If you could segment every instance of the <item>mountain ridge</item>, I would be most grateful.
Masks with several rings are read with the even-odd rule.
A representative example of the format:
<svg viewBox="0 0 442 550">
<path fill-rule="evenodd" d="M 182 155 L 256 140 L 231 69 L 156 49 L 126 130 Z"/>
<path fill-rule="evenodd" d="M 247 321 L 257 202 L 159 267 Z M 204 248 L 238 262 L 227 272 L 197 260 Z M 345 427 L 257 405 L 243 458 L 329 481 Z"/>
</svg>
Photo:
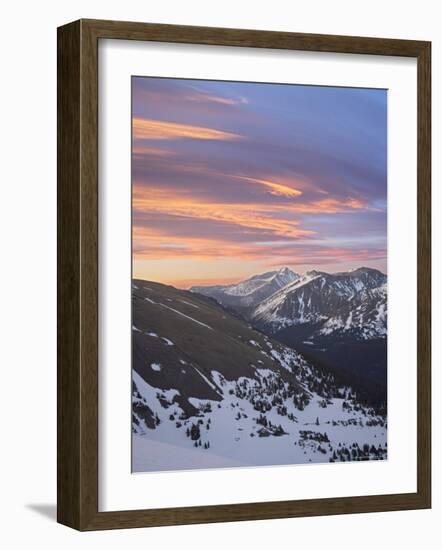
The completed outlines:
<svg viewBox="0 0 442 550">
<path fill-rule="evenodd" d="M 199 286 L 191 287 L 190 291 L 213 298 L 222 305 L 236 311 L 265 332 L 274 333 L 290 326 L 323 323 L 322 333 L 345 332 L 361 339 L 384 337 L 386 333 L 387 299 L 387 276 L 375 268 L 361 267 L 348 271 L 332 273 L 312 269 L 301 275 L 295 273 L 287 267 L 278 270 L 252 276 L 245 280 L 229 285 Z"/>
<path fill-rule="evenodd" d="M 233 306 L 242 310 L 244 309 L 256 307 L 257 304 L 288 284 L 298 279 L 299 275 L 287 267 L 281 269 L 253 275 L 247 279 L 228 285 L 196 286 L 191 286 L 190 292 L 201 294 L 212 297 L 225 306 Z"/>
</svg>

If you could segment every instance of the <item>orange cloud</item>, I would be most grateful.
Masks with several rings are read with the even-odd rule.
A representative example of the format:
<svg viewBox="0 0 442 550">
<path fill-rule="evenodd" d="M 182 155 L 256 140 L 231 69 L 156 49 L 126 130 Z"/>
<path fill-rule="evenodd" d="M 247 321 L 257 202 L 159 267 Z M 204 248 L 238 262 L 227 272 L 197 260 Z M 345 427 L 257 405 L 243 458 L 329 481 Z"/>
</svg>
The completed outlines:
<svg viewBox="0 0 442 550">
<path fill-rule="evenodd" d="M 246 226 L 250 226 L 279 231 L 286 235 L 297 236 L 311 234 L 312 231 L 301 230 L 298 226 L 294 235 L 293 228 L 301 223 L 292 219 L 288 220 L 274 217 L 275 212 L 291 214 L 295 213 L 306 214 L 328 214 L 339 213 L 367 207 L 367 202 L 354 198 L 341 200 L 329 198 L 304 202 L 296 200 L 303 193 L 298 190 L 268 181 L 251 179 L 279 194 L 289 195 L 295 200 L 281 204 L 267 204 L 262 202 L 249 204 L 216 202 L 195 198 L 185 189 L 180 194 L 176 188 L 173 194 L 168 190 L 163 190 L 156 186 L 150 186 L 133 184 L 133 211 L 142 211 L 160 212 L 203 219 L 231 222 Z"/>
<path fill-rule="evenodd" d="M 340 213 L 357 209 L 367 208 L 367 203 L 359 199 L 352 198 L 341 200 L 328 198 L 315 201 L 303 203 L 295 203 L 290 206 L 291 210 L 301 213 L 316 214 L 327 214 Z"/>
<path fill-rule="evenodd" d="M 240 258 L 244 261 L 278 257 L 282 263 L 295 265 L 308 263 L 329 264 L 331 257 L 336 262 L 355 259 L 359 254 L 346 249 L 317 246 L 314 239 L 315 231 L 301 227 L 303 214 L 332 214 L 367 207 L 363 201 L 353 198 L 342 200 L 330 198 L 308 201 L 299 200 L 303 193 L 297 189 L 265 179 L 259 179 L 242 176 L 233 176 L 255 183 L 289 199 L 283 203 L 262 202 L 245 204 L 211 200 L 192 195 L 188 188 L 163 189 L 159 186 L 134 183 L 132 204 L 135 220 L 137 213 L 158 214 L 178 219 L 226 224 L 226 232 L 213 230 L 206 235 L 203 228 L 201 235 L 180 235 L 180 231 L 171 218 L 170 226 L 157 227 L 142 223 L 133 225 L 133 256 L 135 261 L 146 260 L 194 259 L 200 261 L 211 261 L 220 258 Z M 360 251 L 361 259 L 367 256 L 367 251 Z M 248 238 L 235 240 L 234 234 Z M 204 170 L 204 166 L 191 169 Z"/>
<path fill-rule="evenodd" d="M 274 207 L 261 204 L 249 204 L 246 208 L 244 204 L 211 202 L 197 199 L 184 195 L 171 197 L 170 192 L 152 188 L 140 187 L 135 185 L 133 193 L 133 211 L 151 212 L 188 217 L 204 220 L 232 223 L 240 227 L 252 230 L 254 229 L 267 230 L 286 237 L 293 238 L 310 235 L 315 232 L 301 229 L 297 220 L 279 219 L 270 215 L 276 211 Z"/>
<path fill-rule="evenodd" d="M 164 157 L 175 156 L 175 153 L 166 149 L 135 144 L 132 150 L 133 155 L 150 155 Z"/>
<path fill-rule="evenodd" d="M 359 248 L 355 249 L 328 245 L 317 245 L 313 239 L 309 244 L 304 242 L 299 244 L 295 241 L 282 243 L 237 243 L 230 241 L 226 241 L 221 238 L 195 237 L 172 235 L 154 228 L 135 226 L 133 230 L 133 258 L 135 262 L 146 260 L 182 260 L 186 261 L 190 259 L 200 262 L 215 261 L 221 258 L 239 259 L 243 262 L 260 260 L 269 267 L 285 265 L 318 265 L 337 264 L 347 262 L 366 262 L 386 258 L 386 248 Z M 175 276 L 167 271 L 171 269 L 165 264 L 166 277 Z M 195 279 L 199 276 L 196 268 Z"/>
<path fill-rule="evenodd" d="M 250 177 L 248 176 L 239 175 L 212 169 L 207 164 L 192 162 L 194 163 L 181 163 L 179 169 L 180 173 L 191 173 L 200 175 L 215 176 L 221 176 L 229 179 L 233 178 L 248 182 L 264 188 L 272 195 L 290 198 L 301 196 L 303 192 L 297 188 L 292 187 L 292 184 L 301 185 L 301 182 L 289 180 L 285 183 L 272 181 L 268 179 Z M 163 150 L 165 154 L 173 154 L 161 149 L 151 148 L 145 148 L 147 154 L 154 149 L 159 156 Z M 143 148 L 134 148 L 134 153 L 139 151 L 141 152 Z M 151 154 L 155 154 L 153 150 Z"/>
<path fill-rule="evenodd" d="M 193 237 L 174 235 L 172 236 L 166 232 L 157 230 L 151 227 L 147 228 L 143 226 L 133 226 L 132 234 L 133 242 L 133 256 L 134 260 L 151 259 L 192 258 L 202 260 L 212 260 L 221 257 L 239 257 L 243 259 L 252 259 L 256 257 L 256 253 L 253 249 L 253 246 L 246 247 L 241 243 L 226 241 L 221 238 L 197 237 Z"/>
<path fill-rule="evenodd" d="M 274 182 L 269 180 L 255 178 L 244 176 L 234 176 L 236 178 L 251 182 L 256 183 L 269 189 L 270 194 L 277 196 L 281 196 L 289 198 L 292 197 L 296 197 L 302 195 L 301 191 L 283 184 Z"/>
<path fill-rule="evenodd" d="M 249 100 L 244 96 L 236 95 L 224 96 L 211 93 L 197 86 L 184 87 L 177 93 L 163 88 L 160 90 L 152 88 L 138 88 L 136 93 L 141 94 L 144 101 L 165 103 L 169 104 L 177 104 L 181 106 L 185 103 L 192 103 L 197 106 L 205 106 L 208 104 L 212 107 L 218 105 L 230 107 L 241 105 L 248 104 Z"/>
<path fill-rule="evenodd" d="M 210 128 L 196 126 L 162 121 L 158 120 L 141 118 L 133 118 L 132 125 L 134 139 L 149 139 L 158 140 L 179 139 L 188 138 L 186 139 L 216 140 L 227 141 L 241 139 L 240 135 Z"/>
</svg>

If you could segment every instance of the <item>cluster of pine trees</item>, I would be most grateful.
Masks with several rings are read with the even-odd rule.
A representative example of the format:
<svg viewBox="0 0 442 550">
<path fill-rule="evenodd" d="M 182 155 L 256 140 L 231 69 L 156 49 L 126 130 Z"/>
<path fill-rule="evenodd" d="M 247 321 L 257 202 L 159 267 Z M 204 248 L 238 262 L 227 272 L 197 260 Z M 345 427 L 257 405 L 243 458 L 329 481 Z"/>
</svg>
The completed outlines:
<svg viewBox="0 0 442 550">
<path fill-rule="evenodd" d="M 186 436 L 191 439 L 194 443 L 193 444 L 194 447 L 202 447 L 205 449 L 210 449 L 210 442 L 206 441 L 202 444 L 201 433 L 201 425 L 204 424 L 200 418 L 197 423 L 192 423 L 190 427 L 187 427 L 186 432 Z M 206 429 L 209 430 L 211 422 L 209 418 L 206 424 Z"/>
<path fill-rule="evenodd" d="M 320 443 L 329 443 L 330 441 L 328 436 L 326 432 L 322 433 L 309 430 L 300 430 L 299 432 L 301 439 L 306 440 L 311 440 L 316 441 Z"/>
<path fill-rule="evenodd" d="M 140 426 L 140 420 L 144 421 L 146 426 L 152 429 L 156 427 L 160 423 L 160 419 L 157 413 L 154 414 L 151 408 L 147 404 L 145 400 L 139 392 L 135 383 L 132 383 L 132 421 L 133 419 L 132 430 L 135 432 Z"/>
<path fill-rule="evenodd" d="M 273 424 L 265 415 L 261 414 L 259 417 L 254 419 L 257 424 L 263 426 L 257 432 L 259 437 L 277 436 L 286 435 L 286 433 L 282 427 L 281 424 L 277 425 Z M 254 434 L 249 434 L 252 436 Z"/>
<path fill-rule="evenodd" d="M 340 444 L 338 448 L 334 450 L 329 462 L 336 462 L 357 461 L 378 460 L 384 460 L 387 455 L 387 444 L 383 447 L 380 445 L 376 446 L 365 443 L 361 448 L 358 443 L 353 443 L 350 448 L 347 447 Z"/>
</svg>

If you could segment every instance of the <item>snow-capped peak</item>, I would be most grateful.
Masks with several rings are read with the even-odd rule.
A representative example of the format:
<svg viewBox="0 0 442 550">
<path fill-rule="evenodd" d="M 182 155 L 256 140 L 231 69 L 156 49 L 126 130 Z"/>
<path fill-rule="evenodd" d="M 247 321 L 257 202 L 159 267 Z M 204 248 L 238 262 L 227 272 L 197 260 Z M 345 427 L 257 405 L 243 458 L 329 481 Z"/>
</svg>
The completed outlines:
<svg viewBox="0 0 442 550">
<path fill-rule="evenodd" d="M 287 285 L 299 279 L 299 275 L 287 267 L 283 267 L 278 270 L 276 270 L 254 275 L 247 279 L 234 284 L 205 287 L 193 287 L 191 290 L 214 298 L 224 305 L 244 307 L 256 307 L 260 302 Z"/>
<path fill-rule="evenodd" d="M 255 292 L 265 286 L 272 285 L 272 290 L 273 292 L 299 278 L 299 275 L 295 273 L 288 268 L 284 267 L 277 271 L 266 272 L 266 273 L 255 275 L 247 279 L 236 284 L 230 285 L 224 289 L 226 294 L 237 296 L 246 296 Z"/>
<path fill-rule="evenodd" d="M 300 275 L 294 272 L 289 268 L 287 267 L 283 267 L 276 272 L 273 278 L 273 280 L 280 282 L 284 286 L 299 279 Z"/>
<path fill-rule="evenodd" d="M 316 270 L 310 270 L 305 273 L 304 276 L 306 278 L 312 279 L 313 278 L 322 275 L 327 275 L 327 273 Z"/>
</svg>

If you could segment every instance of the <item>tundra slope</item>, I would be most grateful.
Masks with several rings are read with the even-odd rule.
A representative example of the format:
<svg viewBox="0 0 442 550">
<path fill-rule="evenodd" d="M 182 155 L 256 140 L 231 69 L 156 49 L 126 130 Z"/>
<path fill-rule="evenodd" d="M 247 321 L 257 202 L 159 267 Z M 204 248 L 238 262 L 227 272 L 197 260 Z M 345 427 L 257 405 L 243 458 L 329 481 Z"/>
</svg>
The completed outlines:
<svg viewBox="0 0 442 550">
<path fill-rule="evenodd" d="M 157 283 L 133 280 L 133 471 L 144 471 L 356 460 L 386 459 L 386 418 L 369 407 L 360 404 L 353 389 L 340 383 L 329 373 L 313 367 L 301 355 L 253 328 L 240 318 L 232 315 L 210 298 Z"/>
</svg>

